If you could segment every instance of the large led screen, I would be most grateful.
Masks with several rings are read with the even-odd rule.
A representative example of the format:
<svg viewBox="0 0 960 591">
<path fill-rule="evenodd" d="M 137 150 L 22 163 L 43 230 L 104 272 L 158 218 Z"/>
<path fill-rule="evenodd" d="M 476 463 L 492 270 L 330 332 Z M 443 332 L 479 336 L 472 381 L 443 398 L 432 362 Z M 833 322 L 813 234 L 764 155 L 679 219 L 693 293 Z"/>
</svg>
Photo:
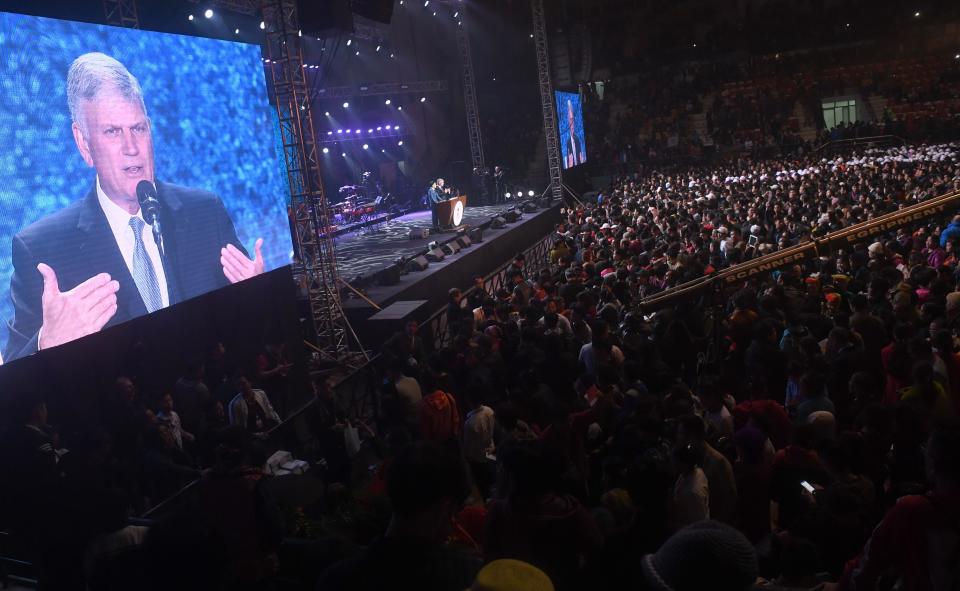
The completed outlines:
<svg viewBox="0 0 960 591">
<path fill-rule="evenodd" d="M 276 115 L 269 105 L 259 47 L 246 44 L 11 14 L 0 13 L 0 312 L 5 363 L 161 309 L 289 263 L 291 254 L 285 179 L 276 148 Z"/>
<path fill-rule="evenodd" d="M 559 91 L 554 91 L 555 97 L 562 160 L 564 169 L 568 169 L 586 162 L 587 156 L 581 99 L 579 94 Z"/>
</svg>

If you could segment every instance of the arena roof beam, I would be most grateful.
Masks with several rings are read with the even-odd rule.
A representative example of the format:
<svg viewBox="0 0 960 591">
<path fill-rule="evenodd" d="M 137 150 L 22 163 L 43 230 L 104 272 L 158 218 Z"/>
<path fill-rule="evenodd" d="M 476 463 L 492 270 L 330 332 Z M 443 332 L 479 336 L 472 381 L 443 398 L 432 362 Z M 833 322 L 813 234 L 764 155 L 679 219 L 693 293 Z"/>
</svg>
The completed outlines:
<svg viewBox="0 0 960 591">
<path fill-rule="evenodd" d="M 446 80 L 426 80 L 428 81 L 379 83 L 365 84 L 357 86 L 344 86 L 321 88 L 314 93 L 317 98 L 329 98 L 333 99 L 383 95 L 420 94 L 434 92 L 446 92 L 448 88 Z"/>
<path fill-rule="evenodd" d="M 103 0 L 104 13 L 107 24 L 129 28 L 139 29 L 139 21 L 136 0 Z"/>
</svg>

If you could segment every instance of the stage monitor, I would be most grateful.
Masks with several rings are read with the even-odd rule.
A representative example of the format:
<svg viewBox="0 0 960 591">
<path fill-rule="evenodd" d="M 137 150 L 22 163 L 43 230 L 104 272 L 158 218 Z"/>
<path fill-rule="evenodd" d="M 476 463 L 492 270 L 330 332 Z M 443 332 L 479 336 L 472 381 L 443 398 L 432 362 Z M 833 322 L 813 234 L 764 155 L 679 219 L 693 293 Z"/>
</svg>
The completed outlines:
<svg viewBox="0 0 960 591">
<path fill-rule="evenodd" d="M 277 113 L 270 108 L 260 50 L 256 45 L 12 14 L 0 13 L 0 312 L 4 362 L 62 344 L 288 264 L 292 254 L 287 209 L 288 189 L 278 150 Z"/>
<path fill-rule="evenodd" d="M 579 94 L 570 92 L 554 91 L 555 97 L 562 165 L 565 170 L 586 162 L 587 156 L 581 98 Z"/>
</svg>

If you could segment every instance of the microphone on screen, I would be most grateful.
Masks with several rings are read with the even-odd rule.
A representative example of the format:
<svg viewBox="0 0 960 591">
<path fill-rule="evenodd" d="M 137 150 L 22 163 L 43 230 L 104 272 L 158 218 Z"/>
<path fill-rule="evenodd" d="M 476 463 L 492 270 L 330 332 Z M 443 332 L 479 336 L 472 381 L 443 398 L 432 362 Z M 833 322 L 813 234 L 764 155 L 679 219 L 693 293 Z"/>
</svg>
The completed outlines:
<svg viewBox="0 0 960 591">
<path fill-rule="evenodd" d="M 162 258 L 164 255 L 160 217 L 160 204 L 154 184 L 147 180 L 141 180 L 136 187 L 136 193 L 143 217 L 146 223 L 151 226 L 155 242 Z"/>
</svg>

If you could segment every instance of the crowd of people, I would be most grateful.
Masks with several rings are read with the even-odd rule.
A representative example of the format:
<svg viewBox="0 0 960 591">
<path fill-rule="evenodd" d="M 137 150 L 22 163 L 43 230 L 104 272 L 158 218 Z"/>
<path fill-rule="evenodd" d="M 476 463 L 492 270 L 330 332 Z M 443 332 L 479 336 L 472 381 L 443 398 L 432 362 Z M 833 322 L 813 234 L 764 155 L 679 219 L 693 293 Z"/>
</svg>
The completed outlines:
<svg viewBox="0 0 960 591">
<path fill-rule="evenodd" d="M 207 481 L 222 475 L 225 444 L 249 448 L 248 458 L 259 458 L 271 449 L 268 439 L 281 420 L 278 410 L 290 403 L 287 390 L 293 388 L 287 378 L 292 368 L 282 343 L 270 343 L 248 364 L 238 364 L 220 342 L 210 347 L 206 359 L 185 363 L 180 374 L 158 388 L 126 376 L 117 377 L 95 402 L 94 419 L 82 425 L 60 414 L 59 419 L 70 426 L 62 431 L 48 409 L 48 403 L 62 406 L 62 402 L 50 393 L 27 391 L 14 401 L 0 428 L 0 470 L 10 476 L 0 488 L 0 526 L 15 542 L 3 550 L 33 560 L 42 573 L 41 584 L 45 589 L 72 588 L 86 577 L 90 584 L 110 578 L 111 559 L 145 540 L 147 528 L 129 524 L 128 516 L 143 515 L 203 477 Z M 94 586 L 90 588 L 130 588 Z"/>
<path fill-rule="evenodd" d="M 568 209 L 555 234 L 549 269 L 531 274 L 520 256 L 506 273 L 508 286 L 488 294 L 480 280 L 467 294 L 452 288 L 447 313 L 451 339 L 431 353 L 412 324 L 383 346 L 389 369 L 379 429 L 385 443 L 371 474 L 355 479 L 344 503 L 355 517 L 384 492 L 394 505 L 389 524 L 363 549 L 323 570 L 317 589 L 370 589 L 393 585 L 453 589 L 468 588 L 482 565 L 499 569 L 503 560 L 521 561 L 545 574 L 554 589 L 620 588 L 654 589 L 939 588 L 958 574 L 951 550 L 960 538 L 956 518 L 960 513 L 960 380 L 957 323 L 960 318 L 956 249 L 960 234 L 960 216 L 931 220 L 743 283 L 717 303 L 713 294 L 654 312 L 639 306 L 645 298 L 768 250 L 784 248 L 960 188 L 960 165 L 954 144 L 872 150 L 829 160 L 743 161 L 710 169 L 656 170 L 619 179 L 594 204 Z"/>
</svg>

